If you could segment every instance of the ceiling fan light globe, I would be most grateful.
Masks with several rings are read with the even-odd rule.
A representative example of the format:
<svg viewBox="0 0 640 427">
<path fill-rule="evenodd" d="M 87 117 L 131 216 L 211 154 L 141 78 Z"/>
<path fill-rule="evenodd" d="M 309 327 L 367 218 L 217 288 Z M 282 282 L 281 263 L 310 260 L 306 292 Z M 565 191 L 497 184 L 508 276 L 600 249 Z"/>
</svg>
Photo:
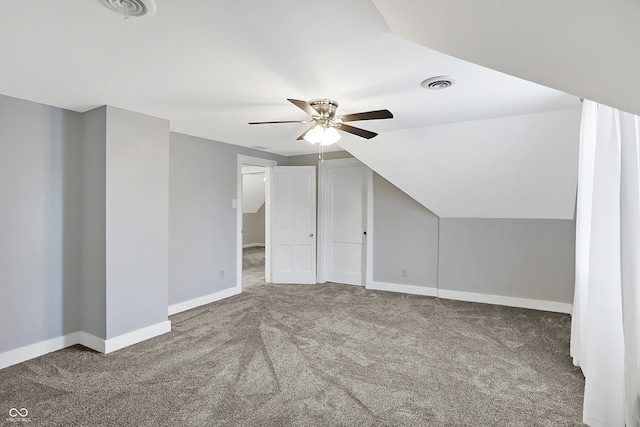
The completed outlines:
<svg viewBox="0 0 640 427">
<path fill-rule="evenodd" d="M 303 138 L 307 141 L 315 145 L 321 143 L 323 139 L 324 135 L 324 131 L 322 126 L 321 125 L 317 125 L 307 132 Z"/>
<path fill-rule="evenodd" d="M 307 132 L 303 138 L 309 142 L 315 145 L 319 145 L 326 146 L 330 145 L 336 142 L 340 139 L 340 135 L 335 128 L 331 127 L 326 127 L 320 124 L 318 124 L 312 128 L 309 132 Z"/>
<path fill-rule="evenodd" d="M 324 132 L 323 139 L 320 143 L 320 145 L 327 146 L 336 143 L 339 139 L 340 141 L 341 136 L 336 129 L 332 127 L 327 127 L 329 128 L 325 128 Z"/>
</svg>

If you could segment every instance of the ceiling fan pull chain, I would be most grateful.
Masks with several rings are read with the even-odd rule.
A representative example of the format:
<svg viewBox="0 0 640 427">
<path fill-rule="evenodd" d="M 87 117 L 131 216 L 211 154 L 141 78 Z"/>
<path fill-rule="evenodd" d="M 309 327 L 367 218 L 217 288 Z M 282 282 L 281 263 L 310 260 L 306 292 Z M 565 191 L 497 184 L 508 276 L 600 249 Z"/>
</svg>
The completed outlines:
<svg viewBox="0 0 640 427">
<path fill-rule="evenodd" d="M 128 10 L 130 4 L 128 0 L 125 0 L 121 2 L 124 7 L 125 17 L 122 19 L 129 19 Z"/>
</svg>

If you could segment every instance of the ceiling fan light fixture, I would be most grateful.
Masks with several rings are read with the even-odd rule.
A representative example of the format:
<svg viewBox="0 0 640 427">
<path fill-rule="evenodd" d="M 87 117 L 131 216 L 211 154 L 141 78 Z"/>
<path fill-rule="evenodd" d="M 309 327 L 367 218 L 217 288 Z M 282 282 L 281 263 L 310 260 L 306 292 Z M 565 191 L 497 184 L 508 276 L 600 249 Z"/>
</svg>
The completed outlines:
<svg viewBox="0 0 640 427">
<path fill-rule="evenodd" d="M 321 124 L 316 124 L 312 129 L 305 134 L 304 139 L 309 142 L 315 145 L 327 146 L 337 142 L 341 137 L 341 136 L 336 129 L 330 126 L 325 127 Z"/>
<path fill-rule="evenodd" d="M 290 123 L 313 123 L 312 127 L 306 130 L 297 140 L 305 140 L 320 147 L 330 145 L 337 142 L 341 136 L 337 130 L 355 135 L 362 138 L 371 139 L 379 134 L 346 123 L 355 121 L 389 119 L 393 118 L 393 114 L 388 110 L 376 110 L 350 114 L 340 116 L 336 115 L 336 110 L 339 104 L 334 100 L 324 98 L 307 101 L 289 98 L 287 100 L 308 114 L 310 118 L 306 120 L 285 120 L 271 121 L 249 122 L 249 125 Z"/>
<path fill-rule="evenodd" d="M 330 145 L 335 143 L 340 140 L 341 136 L 338 132 L 334 127 L 329 127 L 327 128 L 323 128 L 325 129 L 324 136 L 324 140 L 325 141 L 321 142 L 321 145 Z"/>
</svg>

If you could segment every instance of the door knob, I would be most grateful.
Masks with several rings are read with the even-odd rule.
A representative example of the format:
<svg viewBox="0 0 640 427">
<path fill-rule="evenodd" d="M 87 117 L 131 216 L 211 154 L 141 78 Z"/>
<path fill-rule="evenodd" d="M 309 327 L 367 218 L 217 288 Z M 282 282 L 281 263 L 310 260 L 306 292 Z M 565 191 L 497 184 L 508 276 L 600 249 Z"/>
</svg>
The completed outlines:
<svg viewBox="0 0 640 427">
<path fill-rule="evenodd" d="M 312 233 L 308 235 L 310 236 L 308 237 L 312 237 L 315 235 Z"/>
</svg>

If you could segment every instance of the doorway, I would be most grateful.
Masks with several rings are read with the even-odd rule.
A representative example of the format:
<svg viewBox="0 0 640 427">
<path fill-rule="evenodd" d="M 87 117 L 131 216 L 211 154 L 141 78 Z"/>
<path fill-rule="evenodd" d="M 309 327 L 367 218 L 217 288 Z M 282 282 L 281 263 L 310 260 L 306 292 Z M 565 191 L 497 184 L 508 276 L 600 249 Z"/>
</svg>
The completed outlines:
<svg viewBox="0 0 640 427">
<path fill-rule="evenodd" d="M 372 282 L 372 263 L 373 253 L 372 232 L 367 232 L 373 228 L 373 172 L 355 158 L 346 159 L 326 160 L 318 165 L 318 205 L 317 218 L 318 222 L 317 261 L 314 256 L 313 268 L 316 278 L 313 283 L 323 283 L 330 280 L 370 287 Z M 237 209 L 237 289 L 242 292 L 243 236 L 243 203 L 242 191 L 243 187 L 242 168 L 246 166 L 256 166 L 264 169 L 265 196 L 264 205 L 265 226 L 264 237 L 264 282 L 272 283 L 272 261 L 271 256 L 272 228 L 272 174 L 277 162 L 270 160 L 242 155 L 238 155 L 237 180 L 237 205 L 235 199 L 233 204 Z M 357 204 L 351 204 L 351 208 L 336 211 L 332 208 L 328 208 L 331 199 L 335 203 L 336 196 L 344 198 L 344 193 L 331 195 L 330 175 L 348 177 L 340 173 L 334 174 L 331 170 L 348 174 L 354 171 L 359 171 L 359 184 L 344 187 L 334 181 L 333 189 L 350 188 L 354 197 L 361 201 Z M 337 248 L 342 243 L 348 243 L 338 249 L 350 253 L 349 263 L 338 267 L 352 276 L 349 280 L 338 280 L 333 276 L 331 260 L 345 260 L 338 257 L 338 250 L 332 252 L 332 247 Z M 355 227 L 346 233 L 353 237 L 357 234 L 360 240 L 349 241 L 333 234 L 331 225 L 333 219 L 342 224 L 344 218 L 348 218 L 348 223 Z M 338 212 L 345 216 L 341 219 L 338 217 L 330 218 Z M 360 217 L 361 221 L 351 221 L 354 215 Z M 313 237 L 313 230 L 307 236 Z M 353 248 L 359 244 L 360 248 Z M 356 205 L 360 207 L 352 209 Z"/>
<path fill-rule="evenodd" d="M 243 165 L 241 169 L 242 179 L 242 215 L 243 219 L 242 234 L 243 259 L 242 263 L 243 289 L 263 283 L 265 276 L 265 222 L 266 171 L 264 167 Z"/>
<path fill-rule="evenodd" d="M 263 280 L 269 283 L 270 279 L 270 190 L 271 167 L 276 165 L 275 161 L 243 155 L 238 155 L 237 166 L 237 199 L 232 202 L 237 211 L 237 244 L 236 287 L 242 292 L 243 276 L 243 253 L 245 248 L 256 248 L 255 262 L 264 263 L 264 268 L 260 267 L 260 271 L 264 271 Z M 254 267 L 250 274 L 255 275 L 257 271 Z M 257 280 L 256 276 L 247 279 Z M 247 196 L 245 201 L 245 186 Z M 248 215 L 245 218 L 245 211 Z M 261 254 L 264 254 L 261 261 Z"/>
</svg>

